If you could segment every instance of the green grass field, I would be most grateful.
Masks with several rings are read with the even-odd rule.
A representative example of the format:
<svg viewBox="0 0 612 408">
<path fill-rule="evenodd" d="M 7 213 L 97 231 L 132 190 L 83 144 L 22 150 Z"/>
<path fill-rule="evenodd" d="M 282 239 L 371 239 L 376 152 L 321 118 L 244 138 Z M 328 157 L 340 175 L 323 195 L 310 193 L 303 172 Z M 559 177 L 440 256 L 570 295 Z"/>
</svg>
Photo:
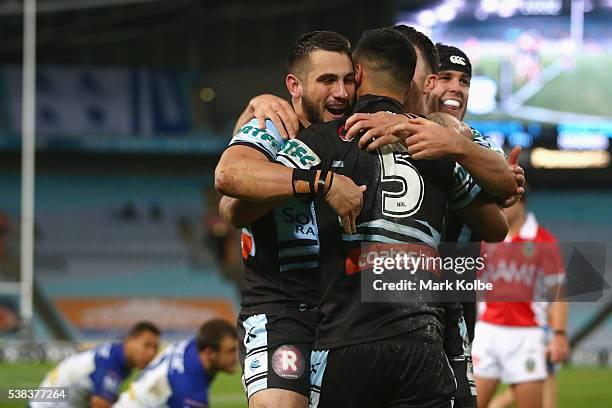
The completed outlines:
<svg viewBox="0 0 612 408">
<path fill-rule="evenodd" d="M 527 101 L 525 105 L 560 111 L 592 115 L 611 116 L 609 107 L 612 102 L 612 82 L 607 80 L 607 68 L 612 62 L 612 54 L 608 53 L 592 54 L 585 53 L 578 56 L 574 67 L 562 73 L 548 83 Z M 482 57 L 473 68 L 475 73 L 488 76 L 499 82 L 500 78 L 500 68 L 502 61 L 500 56 L 491 55 Z M 492 113 L 487 115 L 473 116 L 468 115 L 468 120 L 505 120 L 510 119 L 506 114 Z M 556 60 L 559 56 L 546 55 L 541 58 L 544 67 Z M 522 84 L 513 83 L 513 92 L 517 91 Z M 499 101 L 499 91 L 497 97 Z"/>
<path fill-rule="evenodd" d="M 594 368 L 564 368 L 558 376 L 559 402 L 559 408 L 573 408 L 577 407 L 604 408 L 612 407 L 612 369 Z M 221 374 L 216 378 L 211 390 L 211 407 L 216 408 L 244 408 L 246 404 L 240 381 L 240 375 L 237 373 L 231 376 Z M 46 365 L 32 364 L 0 364 L 0 388 L 27 386 L 36 386 L 50 367 Z M 0 401 L 0 408 L 22 408 L 26 406 L 25 402 L 12 402 Z"/>
<path fill-rule="evenodd" d="M 39 384 L 46 372 L 50 370 L 53 366 L 42 364 L 8 364 L 0 363 L 0 389 L 26 387 L 34 387 Z M 219 374 L 216 378 L 211 388 L 210 393 L 211 406 L 214 408 L 242 408 L 246 407 L 246 399 L 244 395 L 239 372 L 233 375 Z M 0 408 L 21 408 L 26 407 L 26 401 L 10 402 L 0 399 Z"/>
</svg>

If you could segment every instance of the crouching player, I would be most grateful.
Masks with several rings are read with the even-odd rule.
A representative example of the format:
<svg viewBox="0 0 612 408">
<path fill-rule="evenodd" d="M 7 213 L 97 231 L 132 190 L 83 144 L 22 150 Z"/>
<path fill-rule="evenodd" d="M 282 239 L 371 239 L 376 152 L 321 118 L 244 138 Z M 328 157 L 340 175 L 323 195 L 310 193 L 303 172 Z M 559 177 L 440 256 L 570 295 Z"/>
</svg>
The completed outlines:
<svg viewBox="0 0 612 408">
<path fill-rule="evenodd" d="M 110 408 L 115 401 L 122 382 L 127 378 L 133 368 L 142 369 L 150 363 L 158 352 L 160 331 L 156 326 L 149 322 L 138 322 L 130 331 L 123 343 L 108 343 L 100 344 L 96 348 L 79 353 L 64 360 L 54 369 L 46 375 L 40 387 L 59 387 L 66 388 L 67 401 L 39 402 L 31 401 L 29 407 L 34 408 Z"/>
<path fill-rule="evenodd" d="M 117 408 L 205 408 L 209 406 L 208 389 L 216 373 L 220 371 L 231 373 L 235 371 L 238 355 L 237 333 L 233 325 L 221 319 L 214 319 L 201 326 L 196 337 L 191 339 L 171 344 L 143 372 L 138 379 L 131 384 L 128 390 L 122 393 L 119 400 L 113 407 Z"/>
</svg>

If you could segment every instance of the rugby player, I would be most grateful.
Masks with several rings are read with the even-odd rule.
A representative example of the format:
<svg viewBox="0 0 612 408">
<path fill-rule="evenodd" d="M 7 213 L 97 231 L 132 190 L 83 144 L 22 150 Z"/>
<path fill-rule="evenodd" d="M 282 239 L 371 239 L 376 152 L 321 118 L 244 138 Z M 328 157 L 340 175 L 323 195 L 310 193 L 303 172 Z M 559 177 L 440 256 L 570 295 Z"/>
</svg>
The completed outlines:
<svg viewBox="0 0 612 408">
<path fill-rule="evenodd" d="M 418 62 L 410 93 L 404 105 L 408 110 L 413 109 L 419 113 L 444 111 L 458 120 L 463 120 L 469 94 L 469 80 L 471 76 L 471 66 L 468 58 L 457 48 L 439 45 L 435 49 L 428 37 L 411 27 L 397 25 L 396 29 L 405 34 L 417 50 Z M 456 374 L 466 372 L 465 376 L 457 375 L 458 388 L 455 397 L 455 407 L 469 407 L 475 405 L 476 390 L 472 375 L 470 350 L 476 313 L 474 302 L 463 302 L 460 309 L 457 304 L 447 303 L 447 322 L 458 321 L 458 327 L 447 323 L 447 329 L 458 330 L 463 334 L 467 329 L 467 335 L 464 341 L 464 352 L 462 356 L 448 354 Z M 486 149 L 492 149 L 491 144 L 475 130 L 455 122 L 455 127 L 461 130 L 462 135 L 476 143 L 471 146 L 473 151 L 480 151 L 483 162 L 467 161 L 460 162 L 474 172 L 477 181 L 490 186 L 490 180 L 504 180 L 494 176 L 488 180 L 482 180 L 482 174 L 478 172 L 478 167 L 493 169 L 504 163 L 501 157 L 493 155 Z M 391 130 L 377 119 L 358 114 L 347 120 L 347 126 L 358 125 L 349 130 L 349 135 L 353 136 L 369 126 L 374 126 L 362 138 L 361 145 L 365 146 L 375 135 L 379 139 L 369 145 L 369 150 L 400 139 L 390 137 Z M 520 149 L 515 149 L 511 154 L 510 167 L 514 172 L 517 185 L 516 195 L 506 198 L 505 205 L 511 205 L 524 190 L 524 173 L 516 162 Z M 444 242 L 457 241 L 464 226 L 456 215 L 450 213 L 447 218 L 444 234 Z M 454 102 L 461 101 L 460 109 L 442 109 L 441 98 L 450 100 L 449 93 Z M 466 255 L 474 259 L 479 255 L 479 246 L 471 253 L 458 253 L 447 245 L 442 249 L 451 251 L 456 256 Z M 385 113 L 378 113 L 380 117 L 396 123 L 405 122 L 405 118 L 390 117 Z M 449 76 L 453 78 L 458 77 L 462 87 L 449 80 Z M 440 117 L 444 122 L 452 124 L 451 117 Z M 456 337 L 447 333 L 445 337 L 451 339 Z M 463 295 L 462 300 L 467 300 L 472 297 Z M 451 346 L 444 344 L 447 350 Z M 440 71 L 435 70 L 439 65 Z"/>
<path fill-rule="evenodd" d="M 252 100 L 245 110 L 243 121 L 253 116 L 259 116 L 260 123 L 266 116 L 275 121 L 281 124 L 278 127 L 285 125 L 288 130 L 292 128 L 292 123 L 286 118 L 291 116 L 292 111 L 282 104 L 285 102 L 274 96 L 264 95 Z M 418 92 L 411 97 L 414 98 L 423 99 L 423 95 L 427 95 L 426 93 Z M 467 389 L 466 395 L 470 393 L 468 385 L 467 376 L 464 381 Z M 431 45 L 432 55 L 435 55 L 435 50 L 433 47 L 433 43 L 427 39 Z M 420 106 L 427 106 L 423 102 Z M 421 73 L 425 70 L 421 67 Z M 436 66 L 432 62 L 431 66 Z M 459 407 L 458 400 L 456 400 L 456 402 Z M 461 378 L 460 374 L 457 381 Z M 414 87 L 410 89 L 415 89 Z"/>
<path fill-rule="evenodd" d="M 117 397 L 121 384 L 128 376 L 133 368 L 143 369 L 152 361 L 158 351 L 160 331 L 155 325 L 149 322 L 139 322 L 132 327 L 123 343 L 103 343 L 93 349 L 78 353 L 66 359 L 46 375 L 39 387 L 67 387 L 68 401 L 63 402 L 30 402 L 29 407 L 37 408 L 110 408 Z"/>
<path fill-rule="evenodd" d="M 311 185 L 294 178 L 295 170 L 273 162 L 285 142 L 276 127 L 268 119 L 265 130 L 259 130 L 256 119 L 239 129 L 221 158 L 215 173 L 216 188 L 225 195 L 220 205 L 220 213 L 234 225 L 250 225 L 243 229 L 242 246 L 245 270 L 241 288 L 242 306 L 239 316 L 240 358 L 249 407 L 287 407 L 304 408 L 308 405 L 310 354 L 319 315 L 315 308 L 319 300 L 318 281 L 319 254 L 318 227 L 314 219 L 312 203 L 301 200 Z M 302 126 L 339 118 L 350 110 L 356 92 L 349 40 L 334 32 L 312 32 L 301 37 L 289 52 L 286 84 Z M 324 179 L 320 191 L 349 229 L 361 205 L 364 187 L 358 187 L 347 177 L 339 175 L 333 181 Z M 308 152 L 302 152 L 302 160 L 309 160 Z"/>
<path fill-rule="evenodd" d="M 221 319 L 214 319 L 202 325 L 194 338 L 184 341 L 172 343 L 152 362 L 145 369 L 135 381 L 131 383 L 129 389 L 122 393 L 114 408 L 207 408 L 209 404 L 208 390 L 217 372 L 235 373 L 238 354 L 237 332 L 234 326 Z"/>
<path fill-rule="evenodd" d="M 349 266 L 357 263 L 361 242 L 414 242 L 436 248 L 443 218 L 449 204 L 491 240 L 501 239 L 507 230 L 505 218 L 497 206 L 476 199 L 480 189 L 463 169 L 450 159 L 413 160 L 402 145 L 388 146 L 373 154 L 361 151 L 356 143 L 345 138 L 344 121 L 334 121 L 321 125 L 314 125 L 305 130 L 279 154 L 279 160 L 302 170 L 322 169 L 322 176 L 330 172 L 346 174 L 368 187 L 356 234 L 341 234 L 333 211 L 321 198 L 317 198 L 317 215 L 321 253 L 322 278 L 326 283 L 320 307 L 323 319 L 317 330 L 317 348 L 323 349 L 313 354 L 311 405 L 325 407 L 450 406 L 456 383 L 442 347 L 442 332 L 444 324 L 444 306 L 420 301 L 393 303 L 365 303 L 361 301 L 359 274 Z M 365 32 L 353 54 L 359 86 L 355 112 L 388 111 L 400 115 L 403 111 L 402 102 L 409 91 L 416 61 L 414 48 L 406 38 L 393 29 L 379 29 Z M 299 150 L 307 151 L 313 159 L 306 162 L 299 160 Z M 387 179 L 396 180 L 396 189 L 387 183 Z M 401 213 L 393 209 L 401 200 Z"/>
<path fill-rule="evenodd" d="M 487 407 L 499 381 L 510 385 L 518 408 L 542 407 L 543 402 L 543 383 L 547 375 L 547 356 L 550 363 L 559 363 L 567 357 L 569 349 L 566 337 L 567 304 L 562 299 L 564 268 L 560 251 L 554 236 L 538 223 L 534 215 L 526 210 L 525 196 L 519 203 L 505 210 L 510 226 L 510 231 L 504 244 L 484 246 L 483 250 L 487 256 L 487 265 L 484 277 L 494 285 L 494 291 L 485 299 L 476 327 L 473 348 L 474 372 L 478 390 L 478 407 Z M 538 293 L 543 287 L 552 295 L 550 327 L 553 335 L 547 346 L 545 340 L 545 327 L 547 323 L 547 310 L 549 303 L 542 300 Z M 534 270 L 531 279 L 519 271 Z"/>
</svg>

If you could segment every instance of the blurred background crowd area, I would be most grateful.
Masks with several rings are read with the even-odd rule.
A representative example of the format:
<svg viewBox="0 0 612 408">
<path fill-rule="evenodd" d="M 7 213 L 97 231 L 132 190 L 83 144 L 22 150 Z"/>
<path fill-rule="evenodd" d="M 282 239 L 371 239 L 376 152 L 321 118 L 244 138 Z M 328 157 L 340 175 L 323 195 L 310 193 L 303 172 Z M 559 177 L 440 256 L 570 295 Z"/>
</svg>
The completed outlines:
<svg viewBox="0 0 612 408">
<path fill-rule="evenodd" d="M 609 273 L 612 262 L 612 169 L 610 162 L 612 127 L 612 83 L 607 72 L 612 61 L 612 0 L 427 0 L 374 2 L 362 0 L 259 1 L 181 0 L 39 0 L 37 22 L 34 318 L 30 333 L 35 341 L 90 342 L 115 338 L 137 320 L 152 319 L 162 327 L 166 341 L 189 335 L 208 317 L 222 316 L 232 321 L 239 306 L 238 284 L 241 272 L 239 232 L 224 224 L 216 211 L 219 197 L 213 187 L 213 171 L 219 156 L 229 141 L 234 122 L 251 97 L 264 92 L 285 97 L 285 52 L 297 37 L 316 28 L 339 31 L 355 43 L 364 29 L 402 23 L 416 27 L 434 40 L 463 48 L 474 66 L 467 122 L 507 150 L 518 144 L 524 148 L 521 158 L 530 186 L 528 205 L 542 224 L 564 242 L 597 242 L 607 246 Z M 19 315 L 19 297 L 11 293 L 19 281 L 21 152 L 22 1 L 0 0 L 0 23 L 4 29 L 0 49 L 0 280 L 0 337 L 5 361 L 19 360 L 21 351 L 10 351 L 11 342 L 24 337 Z M 601 311 L 609 304 L 609 289 L 600 303 L 571 303 L 569 336 L 592 326 L 575 350 L 574 358 L 587 364 L 612 366 L 612 318 Z"/>
</svg>

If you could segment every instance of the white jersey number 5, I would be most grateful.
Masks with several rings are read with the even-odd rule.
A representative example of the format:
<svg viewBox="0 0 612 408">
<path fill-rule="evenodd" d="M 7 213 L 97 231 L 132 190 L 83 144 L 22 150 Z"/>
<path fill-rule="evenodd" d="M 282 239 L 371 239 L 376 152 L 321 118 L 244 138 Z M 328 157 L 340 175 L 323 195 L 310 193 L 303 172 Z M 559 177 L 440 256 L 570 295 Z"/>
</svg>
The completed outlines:
<svg viewBox="0 0 612 408">
<path fill-rule="evenodd" d="M 379 149 L 379 157 L 381 161 L 382 207 L 383 215 L 402 218 L 411 216 L 419 210 L 422 204 L 424 185 L 423 179 L 417 170 L 408 160 L 409 154 L 406 152 L 396 152 L 390 145 Z M 391 185 L 398 185 L 402 186 L 398 192 L 396 187 L 389 191 L 389 182 L 396 182 Z"/>
</svg>

